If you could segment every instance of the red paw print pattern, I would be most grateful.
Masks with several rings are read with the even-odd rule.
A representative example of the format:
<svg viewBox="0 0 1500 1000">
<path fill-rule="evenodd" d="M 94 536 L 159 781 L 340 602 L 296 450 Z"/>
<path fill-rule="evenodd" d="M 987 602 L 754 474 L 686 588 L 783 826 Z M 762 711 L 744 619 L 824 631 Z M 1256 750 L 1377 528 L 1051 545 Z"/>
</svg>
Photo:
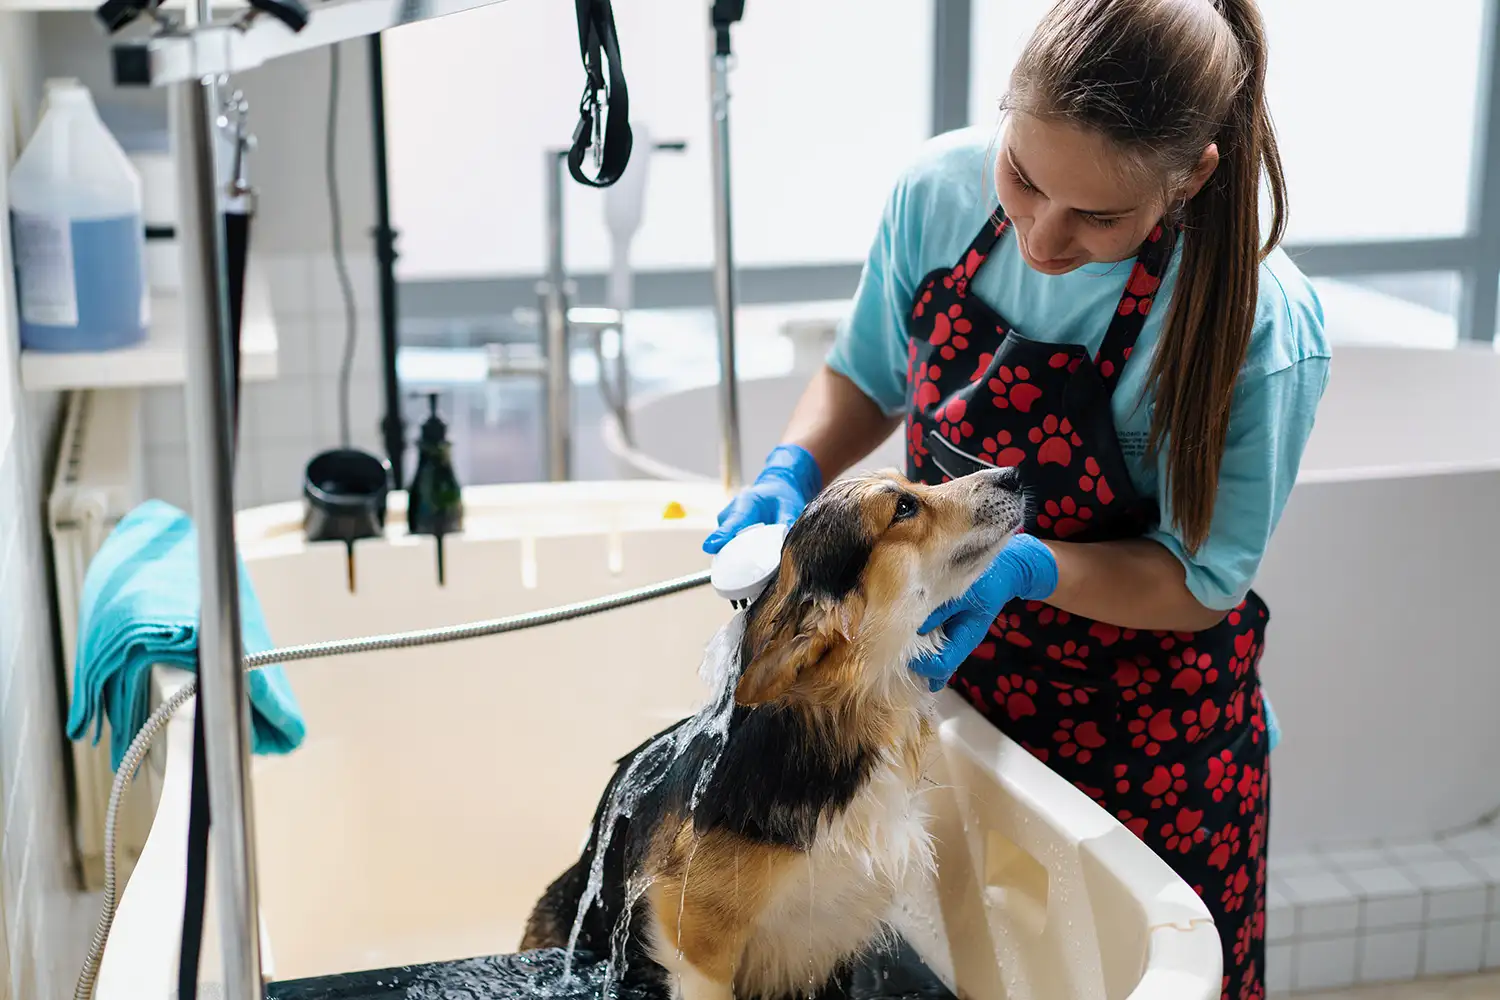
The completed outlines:
<svg viewBox="0 0 1500 1000">
<path fill-rule="evenodd" d="M 962 305 L 954 304 L 944 312 L 937 313 L 933 318 L 933 328 L 928 340 L 931 345 L 937 348 L 942 359 L 950 361 L 957 357 L 958 352 L 967 350 L 969 346 L 968 336 L 972 331 L 972 324 L 963 314 Z"/>
<path fill-rule="evenodd" d="M 1240 768 L 1228 749 L 1208 761 L 1208 770 L 1205 787 L 1211 791 L 1213 802 L 1222 802 L 1224 797 L 1233 793 Z"/>
<path fill-rule="evenodd" d="M 950 271 L 942 280 L 944 288 L 954 290 L 959 297 L 966 296 L 968 283 L 985 260 L 985 255 L 972 247 L 967 252 L 963 260 Z"/>
<path fill-rule="evenodd" d="M 1114 645 L 1122 639 L 1127 642 L 1135 639 L 1137 632 L 1132 629 L 1125 629 L 1105 623 L 1096 621 L 1089 626 L 1088 634 L 1106 648 Z"/>
<path fill-rule="evenodd" d="M 1139 717 L 1130 721 L 1127 728 L 1132 735 L 1131 746 L 1143 750 L 1148 757 L 1154 757 L 1160 754 L 1162 744 L 1170 743 L 1178 738 L 1180 734 L 1173 724 L 1172 710 L 1167 708 L 1155 710 L 1149 705 L 1143 705 L 1138 708 Z"/>
<path fill-rule="evenodd" d="M 1149 825 L 1149 818 L 1142 816 L 1135 816 L 1128 810 L 1123 810 L 1115 815 L 1118 820 L 1140 839 L 1145 840 Z"/>
<path fill-rule="evenodd" d="M 1022 413 L 1029 413 L 1036 401 L 1041 398 L 1042 392 L 1038 387 L 1030 383 L 1031 373 L 1025 366 L 1012 367 L 1001 365 L 987 384 L 993 394 L 992 401 L 994 406 L 1002 410 L 1012 408 Z"/>
<path fill-rule="evenodd" d="M 913 398 L 915 409 L 920 412 L 926 412 L 941 399 L 941 392 L 935 381 L 942 376 L 940 366 L 926 362 L 921 362 L 911 376 L 917 388 Z"/>
<path fill-rule="evenodd" d="M 1049 413 L 1040 425 L 1031 429 L 1029 436 L 1031 442 L 1037 446 L 1036 458 L 1038 465 L 1056 464 L 1065 467 L 1071 464 L 1073 457 L 1073 448 L 1082 446 L 1083 442 L 1068 418 L 1060 418 Z"/>
<path fill-rule="evenodd" d="M 1211 852 L 1207 863 L 1223 872 L 1232 859 L 1241 849 L 1241 832 L 1238 826 L 1232 823 L 1226 825 L 1211 837 Z"/>
<path fill-rule="evenodd" d="M 1058 745 L 1058 754 L 1064 758 L 1076 760 L 1079 764 L 1086 764 L 1092 759 L 1094 751 L 1104 746 L 1106 741 L 1093 720 L 1078 723 L 1071 719 L 1062 719 L 1059 724 L 1059 728 L 1052 737 Z"/>
<path fill-rule="evenodd" d="M 975 368 L 968 378 L 968 382 L 972 384 L 978 381 L 988 370 L 994 356 L 992 352 L 983 352 L 978 357 Z"/>
<path fill-rule="evenodd" d="M 1079 489 L 1085 493 L 1094 493 L 1098 498 L 1101 504 L 1106 506 L 1113 502 L 1115 496 L 1106 479 L 1102 476 L 1100 466 L 1092 456 L 1085 458 L 1084 474 L 1079 477 Z"/>
<path fill-rule="evenodd" d="M 1014 445 L 1011 433 L 1005 430 L 1001 430 L 991 437 L 984 438 L 981 443 L 981 459 L 998 467 L 1012 467 L 1020 465 L 1025 459 L 1026 455 L 1022 449 Z"/>
<path fill-rule="evenodd" d="M 1174 672 L 1172 688 L 1183 692 L 1190 697 L 1198 693 L 1205 683 L 1212 685 L 1218 681 L 1218 670 L 1214 668 L 1211 655 L 1206 653 L 1201 654 L 1189 647 L 1179 656 L 1173 655 L 1168 658 L 1168 663 Z"/>
<path fill-rule="evenodd" d="M 1257 643 L 1255 632 L 1251 631 L 1238 634 L 1234 640 L 1234 656 L 1230 658 L 1229 665 L 1232 674 L 1236 677 L 1243 677 L 1254 663 L 1258 661 L 1261 650 L 1261 644 Z"/>
<path fill-rule="evenodd" d="M 997 682 L 994 700 L 1006 713 L 1012 721 L 1018 721 L 1036 714 L 1035 697 L 1040 689 L 1034 680 L 1024 679 L 1019 675 L 1000 676 Z"/>
<path fill-rule="evenodd" d="M 1023 625 L 1021 616 L 1017 614 L 1009 614 L 1002 612 L 990 626 L 990 634 L 1002 638 L 1012 645 L 1022 648 L 1030 648 L 1033 644 L 1032 638 L 1022 631 Z"/>
<path fill-rule="evenodd" d="M 1090 689 L 1055 681 L 1050 683 L 1051 687 L 1056 690 L 1057 703 L 1065 707 L 1082 706 L 1087 704 L 1091 701 Z"/>
<path fill-rule="evenodd" d="M 925 458 L 928 454 L 928 449 L 925 442 L 925 436 L 922 425 L 916 421 L 909 419 L 907 426 L 907 451 L 909 460 L 914 467 L 919 470 L 923 468 Z"/>
<path fill-rule="evenodd" d="M 1060 539 L 1065 539 L 1087 528 L 1087 523 L 1095 515 L 1092 509 L 1080 505 L 1070 497 L 1064 497 L 1060 502 L 1049 499 L 1043 505 L 1043 511 L 1036 516 L 1038 526 L 1050 530 Z"/>
<path fill-rule="evenodd" d="M 1022 678 L 1017 672 L 1012 675 L 1003 677 L 995 682 L 995 703 L 1005 709 L 1005 714 L 1010 715 L 1012 722 L 1016 723 L 1037 714 L 1037 682 Z"/>
<path fill-rule="evenodd" d="M 1067 352 L 1058 352 L 1049 357 L 1048 366 L 1053 369 L 1065 369 L 1070 373 L 1075 372 L 1084 358 L 1080 355 L 1072 355 Z"/>
<path fill-rule="evenodd" d="M 1170 766 L 1156 765 L 1151 777 L 1142 785 L 1142 790 L 1153 797 L 1151 805 L 1152 809 L 1159 810 L 1166 806 L 1177 806 L 1180 798 L 1188 789 L 1185 765 L 1179 762 Z"/>
<path fill-rule="evenodd" d="M 1072 616 L 1067 612 L 1039 602 L 1027 602 L 1026 610 L 1035 614 L 1038 624 L 1045 626 L 1055 625 L 1062 626 L 1067 624 L 1072 620 Z"/>
<path fill-rule="evenodd" d="M 1081 645 L 1071 639 L 1059 644 L 1051 644 L 1045 649 L 1048 657 L 1066 666 L 1081 670 L 1086 669 L 1086 663 L 1089 653 L 1089 646 Z"/>
<path fill-rule="evenodd" d="M 1226 913 L 1234 914 L 1244 906 L 1246 892 L 1250 886 L 1251 879 L 1244 865 L 1241 865 L 1233 875 L 1229 878 L 1221 896 L 1221 902 Z"/>
<path fill-rule="evenodd" d="M 1154 295 L 1160 284 L 1160 279 L 1148 273 L 1143 263 L 1137 262 L 1126 285 L 1126 293 L 1119 302 L 1118 313 L 1124 317 L 1136 312 L 1142 316 L 1148 315 L 1151 309 Z M 1100 359 L 1099 364 L 1100 373 L 1107 379 L 1115 374 L 1115 362 L 1111 359 Z"/>
<path fill-rule="evenodd" d="M 1174 820 L 1162 826 L 1160 834 L 1165 841 L 1165 846 L 1168 851 L 1176 851 L 1186 854 L 1197 844 L 1207 839 L 1208 833 L 1200 826 L 1204 812 L 1183 807 L 1178 812 Z"/>
<path fill-rule="evenodd" d="M 949 401 L 937 410 L 935 415 L 939 422 L 939 433 L 957 445 L 973 434 L 974 429 L 971 423 L 964 419 L 968 404 L 966 399 L 956 398 Z"/>
</svg>

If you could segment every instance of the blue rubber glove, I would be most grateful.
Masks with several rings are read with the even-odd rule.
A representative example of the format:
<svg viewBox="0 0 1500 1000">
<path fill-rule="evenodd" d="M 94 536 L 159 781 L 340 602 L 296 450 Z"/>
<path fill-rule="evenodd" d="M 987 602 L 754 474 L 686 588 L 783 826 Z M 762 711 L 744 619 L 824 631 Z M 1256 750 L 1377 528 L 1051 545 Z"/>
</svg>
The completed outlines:
<svg viewBox="0 0 1500 1000">
<path fill-rule="evenodd" d="M 918 635 L 926 635 L 942 625 L 947 640 L 936 654 L 925 654 L 912 661 L 910 669 L 927 679 L 932 692 L 940 691 L 964 660 L 984 641 L 990 626 L 1004 606 L 1013 599 L 1044 600 L 1056 590 L 1058 579 L 1057 563 L 1049 548 L 1030 534 L 1017 534 L 1002 550 L 991 565 L 967 592 L 937 608 L 918 630 Z"/>
<path fill-rule="evenodd" d="M 703 544 L 703 551 L 714 555 L 739 532 L 755 524 L 791 524 L 807 504 L 822 488 L 822 473 L 810 452 L 798 445 L 782 444 L 772 450 L 754 483 L 739 494 L 718 515 L 719 527 L 709 535 Z"/>
</svg>

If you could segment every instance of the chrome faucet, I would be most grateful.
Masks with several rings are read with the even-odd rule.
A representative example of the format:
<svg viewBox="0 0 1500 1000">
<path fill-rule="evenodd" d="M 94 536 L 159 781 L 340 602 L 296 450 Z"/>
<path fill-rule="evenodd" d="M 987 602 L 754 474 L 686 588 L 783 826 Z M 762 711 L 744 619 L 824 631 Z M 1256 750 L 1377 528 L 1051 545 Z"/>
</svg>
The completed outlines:
<svg viewBox="0 0 1500 1000">
<path fill-rule="evenodd" d="M 526 375 L 543 379 L 546 477 L 554 482 L 571 478 L 572 432 L 572 383 L 569 365 L 569 346 L 574 330 L 591 332 L 599 365 L 601 392 L 621 427 L 629 434 L 626 407 L 628 383 L 623 334 L 623 313 L 608 307 L 569 307 L 569 301 L 576 293 L 576 286 L 567 275 L 565 262 L 563 189 L 568 150 L 549 150 L 545 155 L 546 197 L 546 271 L 536 287 L 540 309 L 534 316 L 527 310 L 517 310 L 518 319 L 530 319 L 539 325 L 540 353 L 518 352 L 503 344 L 491 344 L 488 349 L 488 370 L 490 377 Z M 618 343 L 612 387 L 607 369 L 604 335 L 614 331 Z M 687 147 L 683 141 L 655 143 L 654 151 L 682 151 Z"/>
</svg>

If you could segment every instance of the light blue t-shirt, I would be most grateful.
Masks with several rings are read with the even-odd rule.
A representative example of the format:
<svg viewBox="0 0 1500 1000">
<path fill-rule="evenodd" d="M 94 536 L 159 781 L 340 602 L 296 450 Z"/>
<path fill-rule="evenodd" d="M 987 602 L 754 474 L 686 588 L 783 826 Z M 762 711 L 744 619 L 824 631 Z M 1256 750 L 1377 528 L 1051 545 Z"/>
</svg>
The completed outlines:
<svg viewBox="0 0 1500 1000">
<path fill-rule="evenodd" d="M 1155 459 L 1146 456 L 1153 401 L 1141 398 L 1176 278 L 1180 252 L 1173 260 L 1111 402 L 1130 477 L 1139 494 L 1160 498 L 1162 526 L 1149 536 L 1161 542 L 1185 564 L 1187 587 L 1204 606 L 1224 611 L 1238 605 L 1249 589 L 1293 484 L 1329 373 L 1330 349 L 1325 335 L 1322 308 L 1311 284 L 1279 248 L 1262 264 L 1256 320 L 1246 360 L 1235 389 L 1210 536 L 1191 557 L 1176 534 L 1165 489 L 1166 448 Z M 956 264 L 994 207 L 992 130 L 968 128 L 931 139 L 891 194 L 848 316 L 839 330 L 827 364 L 854 383 L 890 416 L 904 409 L 909 314 L 914 292 L 928 272 Z M 1098 351 L 1134 263 L 1091 264 L 1059 277 L 1037 273 L 1023 261 L 1009 233 L 996 246 L 970 286 L 970 292 L 991 306 L 1023 335 L 1037 341 L 1083 344 L 1091 354 Z"/>
</svg>

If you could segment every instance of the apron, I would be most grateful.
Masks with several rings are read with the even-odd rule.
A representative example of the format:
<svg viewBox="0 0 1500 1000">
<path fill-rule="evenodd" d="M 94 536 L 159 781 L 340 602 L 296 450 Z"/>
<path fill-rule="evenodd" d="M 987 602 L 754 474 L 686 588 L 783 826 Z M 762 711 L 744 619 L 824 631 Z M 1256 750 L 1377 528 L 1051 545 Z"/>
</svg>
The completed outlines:
<svg viewBox="0 0 1500 1000">
<path fill-rule="evenodd" d="M 950 685 L 1005 733 L 1112 813 L 1194 888 L 1213 915 L 1223 945 L 1223 998 L 1264 997 L 1264 928 L 1269 787 L 1267 734 L 1257 669 L 1269 611 L 1253 591 L 1220 625 L 1197 633 L 1128 630 L 1069 614 L 1041 602 L 1012 601 L 1001 610 L 986 639 L 957 671 Z M 1138 537 L 1159 523 L 1157 502 L 1135 492 L 1117 436 L 1109 402 L 1141 330 L 1178 236 L 1174 228 L 1157 226 L 1133 266 L 1100 350 L 1092 359 L 1082 346 L 1031 341 L 969 291 L 971 281 L 1010 224 L 998 207 L 956 265 L 929 273 L 918 289 L 911 309 L 907 385 L 907 476 L 932 485 L 986 466 L 1016 466 L 1028 488 L 1030 510 L 1024 530 L 1040 538 L 1089 542 Z"/>
</svg>

